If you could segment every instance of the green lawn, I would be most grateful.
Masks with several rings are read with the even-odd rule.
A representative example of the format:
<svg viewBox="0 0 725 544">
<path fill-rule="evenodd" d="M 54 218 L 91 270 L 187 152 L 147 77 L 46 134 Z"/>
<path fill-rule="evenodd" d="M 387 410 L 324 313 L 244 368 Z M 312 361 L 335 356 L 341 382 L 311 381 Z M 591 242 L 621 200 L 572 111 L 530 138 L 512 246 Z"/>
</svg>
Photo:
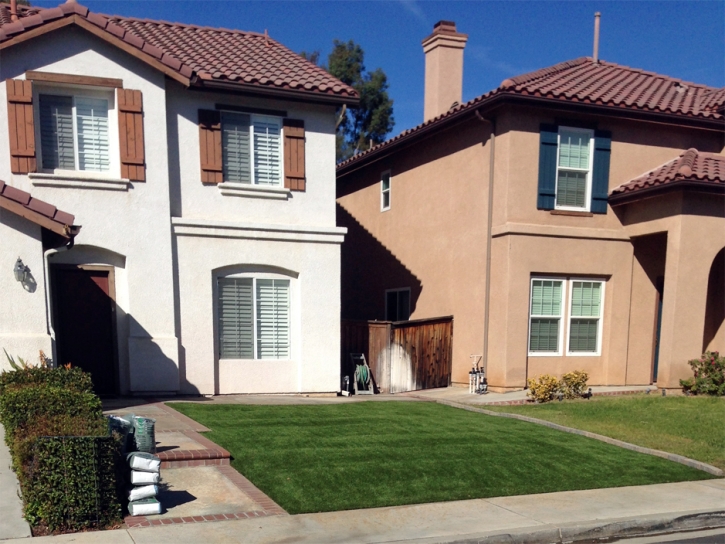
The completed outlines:
<svg viewBox="0 0 725 544">
<path fill-rule="evenodd" d="M 392 401 L 325 405 L 285 406 L 207 405 L 192 403 L 172 403 L 172 407 L 212 429 L 206 436 L 231 452 L 233 466 L 290 513 L 317 512 L 475 498 L 703 479 L 712 478 L 708 474 L 685 466 L 534 424 L 483 415 L 433 403 Z"/>
<path fill-rule="evenodd" d="M 663 397 L 655 395 L 637 395 L 617 397 L 595 397 L 589 401 L 567 401 L 534 405 L 485 407 L 492 410 L 515 413 L 546 420 L 563 425 L 593 432 L 628 442 L 685 456 L 725 469 L 725 398 L 703 397 Z"/>
</svg>

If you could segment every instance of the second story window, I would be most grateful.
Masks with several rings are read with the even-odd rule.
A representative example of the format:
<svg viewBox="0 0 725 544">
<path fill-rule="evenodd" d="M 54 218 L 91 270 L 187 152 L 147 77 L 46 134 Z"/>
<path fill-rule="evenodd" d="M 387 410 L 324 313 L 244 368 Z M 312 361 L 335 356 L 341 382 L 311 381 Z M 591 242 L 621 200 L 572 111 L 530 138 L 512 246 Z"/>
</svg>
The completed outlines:
<svg viewBox="0 0 725 544">
<path fill-rule="evenodd" d="M 109 134 L 109 100 L 105 98 L 82 96 L 39 94 L 39 111 L 42 165 L 43 170 L 78 170 L 98 172 L 106 172 L 110 170 Z"/>
<path fill-rule="evenodd" d="M 281 139 L 282 126 L 281 119 L 274 117 L 237 113 L 223 112 L 221 116 L 222 132 L 222 156 L 224 181 L 261 185 L 282 185 Z"/>
<path fill-rule="evenodd" d="M 591 190 L 591 161 L 592 157 L 591 148 L 593 137 L 592 131 L 559 127 L 559 136 L 556 189 L 556 208 L 580 211 L 589 211 L 589 206 Z"/>
<path fill-rule="evenodd" d="M 385 211 L 390 209 L 391 201 L 391 178 L 390 171 L 387 171 L 381 174 L 381 211 Z"/>
</svg>

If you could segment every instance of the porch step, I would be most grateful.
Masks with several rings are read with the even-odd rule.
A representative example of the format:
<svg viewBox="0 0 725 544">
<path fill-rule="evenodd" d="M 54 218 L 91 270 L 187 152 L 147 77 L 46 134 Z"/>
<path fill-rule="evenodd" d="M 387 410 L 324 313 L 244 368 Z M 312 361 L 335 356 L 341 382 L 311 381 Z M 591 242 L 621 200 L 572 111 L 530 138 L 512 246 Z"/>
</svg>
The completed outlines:
<svg viewBox="0 0 725 544">
<path fill-rule="evenodd" d="M 165 431 L 156 433 L 157 449 L 156 455 L 161 459 L 161 468 L 176 468 L 206 466 L 222 466 L 230 464 L 230 455 L 228 451 L 210 441 L 195 431 L 189 430 L 181 430 L 177 431 Z"/>
</svg>

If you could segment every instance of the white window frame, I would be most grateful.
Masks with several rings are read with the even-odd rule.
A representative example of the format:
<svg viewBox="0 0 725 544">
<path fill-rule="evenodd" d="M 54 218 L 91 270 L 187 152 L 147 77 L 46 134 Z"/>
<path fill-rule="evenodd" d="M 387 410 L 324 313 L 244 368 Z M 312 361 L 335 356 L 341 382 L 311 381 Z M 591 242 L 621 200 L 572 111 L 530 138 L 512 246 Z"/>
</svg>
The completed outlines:
<svg viewBox="0 0 725 544">
<path fill-rule="evenodd" d="M 380 206 L 381 212 L 387 211 L 391 209 L 392 183 L 392 176 L 390 170 L 386 170 L 381 173 L 380 178 L 380 187 L 381 191 L 380 202 Z M 386 175 L 388 180 L 388 190 L 384 189 L 383 181 Z M 384 206 L 385 198 L 386 193 L 388 197 L 388 205 Z"/>
<path fill-rule="evenodd" d="M 562 126 L 558 126 L 557 143 L 556 170 L 555 185 L 554 204 L 556 210 L 589 212 L 591 209 L 591 201 L 594 151 L 594 131 L 590 129 Z M 561 206 L 557 204 L 559 175 L 560 170 L 579 172 L 584 172 L 585 170 L 580 168 L 560 167 L 561 131 L 574 132 L 585 134 L 589 137 L 589 157 L 586 181 L 585 203 L 585 207 L 567 206 Z"/>
<path fill-rule="evenodd" d="M 244 273 L 240 273 L 216 276 L 214 290 L 216 330 L 216 354 L 220 361 L 252 361 L 256 362 L 287 361 L 293 360 L 293 346 L 294 306 L 295 282 L 293 277 L 287 276 L 282 274 L 267 272 L 248 272 Z M 249 359 L 222 358 L 221 354 L 221 331 L 219 330 L 220 320 L 219 291 L 219 279 L 253 279 L 252 288 L 253 346 L 253 358 Z M 288 357 L 284 359 L 263 359 L 258 357 L 258 341 L 257 326 L 258 322 L 257 313 L 257 281 L 255 281 L 260 279 L 269 280 L 285 280 L 289 281 L 289 322 L 288 326 L 289 336 L 289 340 Z"/>
<path fill-rule="evenodd" d="M 108 89 L 90 88 L 86 86 L 50 86 L 35 84 L 33 90 L 33 112 L 35 124 L 35 131 L 38 172 L 75 177 L 85 177 L 120 178 L 120 147 L 118 131 L 118 118 L 116 104 L 115 89 Z M 65 169 L 44 169 L 40 115 L 40 95 L 70 96 L 73 100 L 72 111 L 72 118 L 75 168 L 71 170 Z M 108 141 L 109 169 L 105 171 L 79 170 L 78 137 L 77 117 L 75 101 L 76 97 L 101 99 L 108 100 Z"/>
<path fill-rule="evenodd" d="M 410 310 L 411 290 L 410 286 L 404 288 L 386 289 L 384 294 L 385 298 L 385 317 L 387 322 L 388 310 L 388 294 L 392 292 L 398 293 L 403 292 L 408 292 L 408 319 L 410 319 L 411 309 Z M 399 298 L 396 297 L 396 301 L 399 301 Z M 393 321 L 398 321 L 397 319 Z M 395 303 L 398 304 L 398 302 Z"/>
<path fill-rule="evenodd" d="M 257 114 L 242 111 L 220 110 L 220 117 L 221 129 L 223 133 L 224 114 L 241 115 L 246 115 L 250 117 L 249 134 L 249 142 L 250 184 L 224 179 L 224 183 L 233 183 L 245 186 L 262 187 L 274 187 L 276 188 L 284 186 L 284 129 L 283 118 L 277 116 Z M 277 181 L 270 185 L 259 185 L 256 179 L 254 164 L 255 145 L 254 140 L 254 128 L 255 120 L 260 121 L 273 121 L 278 124 L 280 132 L 279 157 L 279 166 L 277 174 Z M 224 166 L 224 149 L 222 149 L 222 163 Z"/>
<path fill-rule="evenodd" d="M 563 356 L 564 336 L 563 338 L 566 318 L 565 310 L 566 306 L 565 302 L 567 295 L 567 278 L 563 277 L 545 276 L 532 276 L 530 279 L 530 287 L 528 297 L 528 325 L 527 346 L 528 356 L 533 357 L 544 357 Z M 549 351 L 531 351 L 531 320 L 537 318 L 550 319 L 558 316 L 544 315 L 532 315 L 531 311 L 532 307 L 533 281 L 562 281 L 562 299 L 560 303 L 560 314 L 558 317 L 560 323 L 559 328 L 559 336 L 557 344 L 558 348 L 557 352 Z"/>
<path fill-rule="evenodd" d="M 566 345 L 566 352 L 568 356 L 601 356 L 602 334 L 604 314 L 604 309 L 606 281 L 600 278 L 574 278 L 569 278 L 568 285 L 568 307 Z M 573 282 L 580 282 L 599 283 L 601 286 L 599 311 L 597 333 L 597 344 L 596 351 L 592 352 L 588 351 L 575 352 L 570 350 L 570 341 L 571 319 L 595 319 L 593 318 L 577 316 L 572 316 L 573 292 Z"/>
</svg>

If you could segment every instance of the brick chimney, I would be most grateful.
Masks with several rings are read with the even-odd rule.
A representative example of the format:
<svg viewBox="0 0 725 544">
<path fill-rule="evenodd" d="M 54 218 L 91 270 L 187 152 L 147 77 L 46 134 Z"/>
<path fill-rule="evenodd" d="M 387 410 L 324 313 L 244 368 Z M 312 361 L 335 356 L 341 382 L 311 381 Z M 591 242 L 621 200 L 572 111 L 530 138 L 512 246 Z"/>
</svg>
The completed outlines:
<svg viewBox="0 0 725 544">
<path fill-rule="evenodd" d="M 425 81 L 424 120 L 426 121 L 448 111 L 455 102 L 461 103 L 462 97 L 463 61 L 463 52 L 468 36 L 464 34 L 457 32 L 455 23 L 450 21 L 440 21 L 434 25 L 433 33 L 422 41 L 425 57 Z"/>
</svg>

